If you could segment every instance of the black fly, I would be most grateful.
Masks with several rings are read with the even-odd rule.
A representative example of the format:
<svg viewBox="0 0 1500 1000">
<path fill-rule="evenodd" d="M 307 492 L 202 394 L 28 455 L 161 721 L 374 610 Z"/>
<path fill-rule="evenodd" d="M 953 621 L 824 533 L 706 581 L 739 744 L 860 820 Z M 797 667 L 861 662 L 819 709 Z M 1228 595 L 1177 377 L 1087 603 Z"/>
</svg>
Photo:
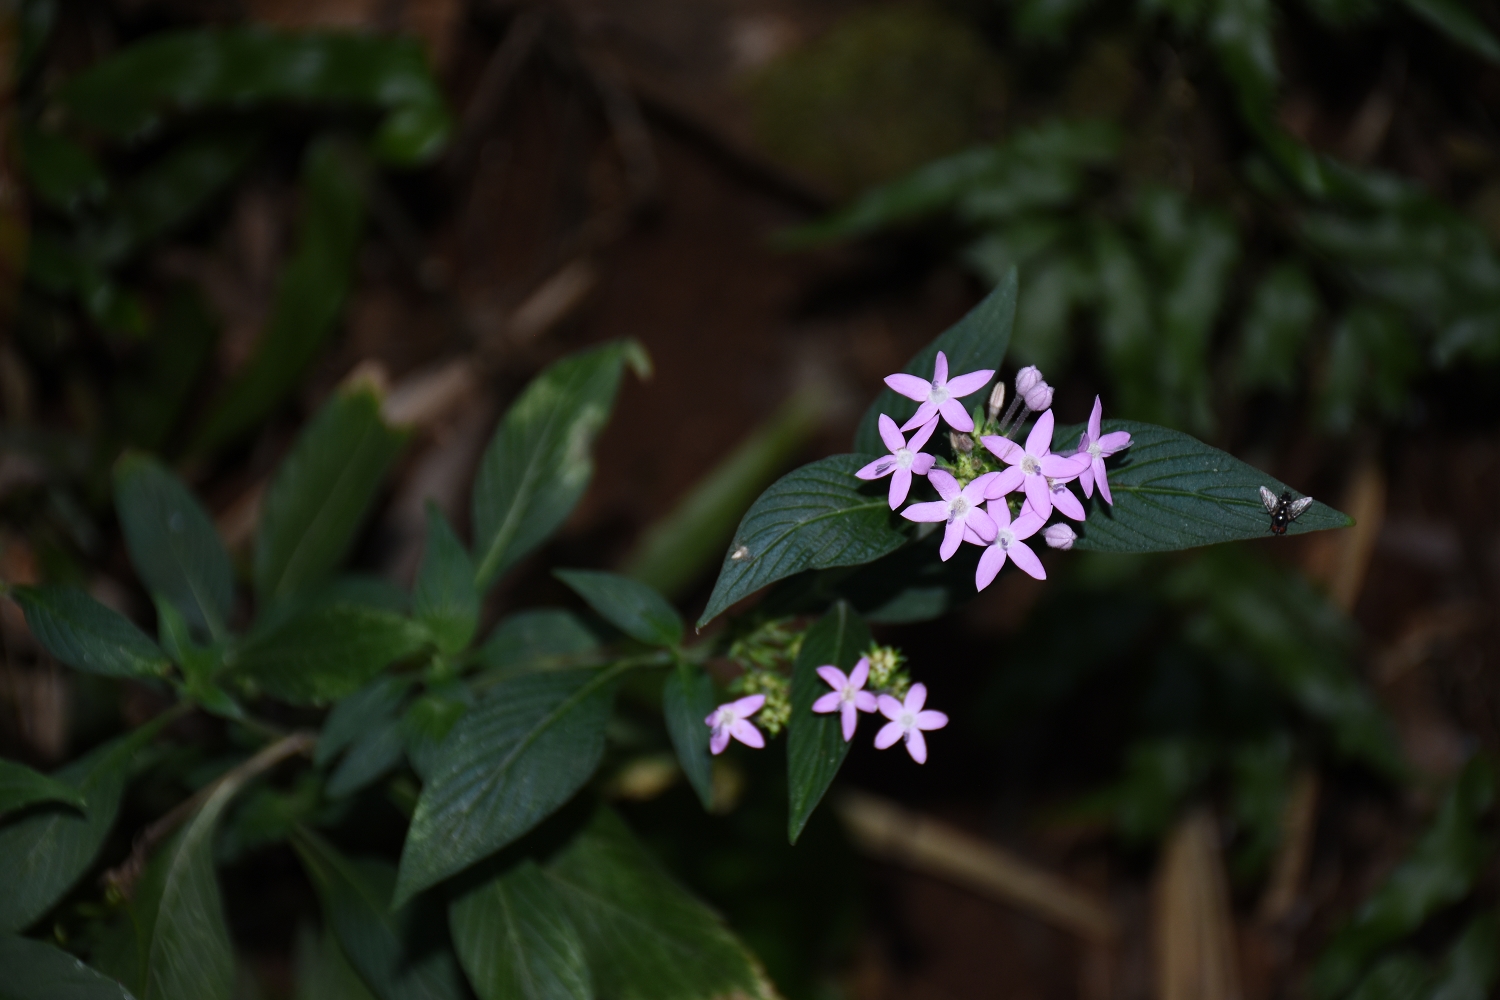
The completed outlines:
<svg viewBox="0 0 1500 1000">
<path fill-rule="evenodd" d="M 1293 499 L 1290 491 L 1283 491 L 1279 498 L 1270 490 L 1263 486 L 1259 490 L 1264 506 L 1271 516 L 1270 530 L 1273 534 L 1284 535 L 1292 521 L 1296 520 L 1313 502 L 1313 498 L 1309 497 Z"/>
</svg>

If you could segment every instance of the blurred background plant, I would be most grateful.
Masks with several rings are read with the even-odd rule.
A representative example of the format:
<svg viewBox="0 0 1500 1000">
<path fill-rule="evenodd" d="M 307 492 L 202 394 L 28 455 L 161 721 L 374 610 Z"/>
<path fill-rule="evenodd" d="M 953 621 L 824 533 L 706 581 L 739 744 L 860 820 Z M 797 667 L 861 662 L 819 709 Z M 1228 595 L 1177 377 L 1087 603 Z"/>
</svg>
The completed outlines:
<svg viewBox="0 0 1500 1000">
<path fill-rule="evenodd" d="M 845 450 L 869 389 L 1017 264 L 1022 292 L 1011 361 L 1041 365 L 1071 420 L 1103 392 L 1108 414 L 1175 425 L 1246 458 L 1360 519 L 1347 536 L 1141 560 L 1052 559 L 1049 591 L 1009 578 L 956 616 L 888 615 L 878 634 L 927 664 L 959 710 L 947 759 L 896 777 L 853 752 L 850 780 L 1009 848 L 1114 914 L 1118 929 L 1089 934 L 1048 916 L 1072 896 L 978 878 L 987 845 L 945 840 L 946 861 L 871 832 L 854 806 L 785 846 L 777 760 L 731 756 L 714 774 L 719 816 L 704 817 L 662 751 L 629 730 L 610 734 L 624 761 L 611 787 L 664 862 L 725 911 L 788 996 L 1344 996 L 1485 997 L 1495 982 L 1492 781 L 1478 752 L 1500 753 L 1500 570 L 1498 361 L 1500 357 L 1500 16 L 1491 3 L 1311 0 L 954 0 L 930 3 L 415 0 L 0 3 L 4 82 L 0 207 L 1 574 L 8 583 L 75 582 L 141 622 L 153 609 L 131 576 L 109 502 L 111 466 L 126 446 L 160 454 L 204 495 L 244 576 L 266 483 L 302 426 L 353 370 L 385 387 L 383 418 L 402 430 L 389 490 L 353 545 L 355 567 L 409 584 L 420 556 L 428 499 L 465 532 L 464 496 L 495 415 L 536 370 L 577 345 L 634 335 L 657 362 L 653 385 L 623 388 L 593 490 L 557 540 L 489 598 L 485 617 L 566 598 L 544 566 L 617 566 L 697 610 L 740 513 L 796 459 Z M 5 606 L 4 753 L 51 766 L 153 711 L 139 684 L 64 677 Z M 312 898 L 286 847 L 257 847 L 256 827 L 313 808 L 314 791 L 288 787 L 247 798 L 221 845 L 227 878 L 270 889 L 230 920 L 256 991 L 290 992 L 294 926 Z M 238 759 L 229 734 L 201 720 L 127 810 L 107 863 L 128 852 L 130 831 Z M 304 996 L 324 959 L 299 937 Z M 398 782 L 362 793 L 352 828 Z M 850 860 L 846 829 L 876 862 Z M 372 849 L 400 839 L 371 825 Z"/>
</svg>

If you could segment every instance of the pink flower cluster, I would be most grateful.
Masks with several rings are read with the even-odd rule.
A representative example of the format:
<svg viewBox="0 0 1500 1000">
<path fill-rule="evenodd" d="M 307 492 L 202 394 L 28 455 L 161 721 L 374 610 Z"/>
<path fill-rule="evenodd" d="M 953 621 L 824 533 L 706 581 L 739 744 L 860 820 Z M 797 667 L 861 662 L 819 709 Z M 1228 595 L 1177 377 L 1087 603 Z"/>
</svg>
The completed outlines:
<svg viewBox="0 0 1500 1000">
<path fill-rule="evenodd" d="M 1069 549 L 1078 535 L 1064 521 L 1045 526 L 1054 511 L 1077 522 L 1085 519 L 1085 508 L 1067 485 L 1079 480 L 1085 497 L 1091 497 L 1096 483 L 1104 501 L 1112 504 L 1104 460 L 1132 443 L 1128 432 L 1101 433 L 1102 402 L 1097 396 L 1090 419 L 1075 453 L 1055 454 L 1050 451 L 1056 422 L 1051 408 L 1053 390 L 1034 366 L 1023 369 L 1016 378 L 1017 399 L 996 433 L 979 436 L 980 445 L 1007 467 L 961 482 L 932 455 L 920 451 L 942 421 L 961 434 L 974 434 L 974 420 L 956 400 L 984 388 L 995 372 L 984 369 L 949 379 L 946 355 L 938 353 L 932 382 L 907 374 L 890 375 L 884 380 L 892 390 L 920 402 L 917 412 L 900 429 L 888 415 L 879 415 L 880 436 L 892 453 L 861 468 L 855 475 L 866 480 L 892 476 L 888 501 L 893 511 L 906 501 L 913 475 L 925 475 L 941 499 L 911 504 L 901 515 L 916 522 L 946 522 L 940 556 L 946 562 L 964 542 L 984 547 L 974 581 L 979 591 L 990 584 L 1008 559 L 1035 579 L 1045 579 L 1045 568 L 1026 540 L 1040 532 L 1050 548 Z M 1020 429 L 1024 417 L 1006 429 L 1004 425 L 1022 401 L 1028 412 L 1041 412 L 1022 445 L 1009 437 Z M 1008 495 L 1020 492 L 1024 498 L 1013 516 Z M 915 430 L 908 442 L 901 432 Z M 999 403 L 991 409 L 992 422 Z"/>
</svg>

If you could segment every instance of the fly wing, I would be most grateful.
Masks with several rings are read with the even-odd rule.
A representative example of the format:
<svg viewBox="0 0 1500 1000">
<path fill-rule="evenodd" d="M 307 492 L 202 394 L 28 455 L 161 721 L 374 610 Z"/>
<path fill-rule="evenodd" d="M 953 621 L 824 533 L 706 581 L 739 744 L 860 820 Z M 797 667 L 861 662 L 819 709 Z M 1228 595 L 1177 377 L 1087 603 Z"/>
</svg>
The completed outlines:
<svg viewBox="0 0 1500 1000">
<path fill-rule="evenodd" d="M 1279 502 L 1277 496 L 1270 490 L 1263 486 L 1259 488 L 1261 497 L 1267 511 L 1271 513 L 1275 512 Z"/>
<path fill-rule="evenodd" d="M 1291 519 L 1295 519 L 1301 515 L 1313 502 L 1313 498 L 1309 497 L 1302 497 L 1291 502 L 1288 508 L 1288 512 Z"/>
</svg>

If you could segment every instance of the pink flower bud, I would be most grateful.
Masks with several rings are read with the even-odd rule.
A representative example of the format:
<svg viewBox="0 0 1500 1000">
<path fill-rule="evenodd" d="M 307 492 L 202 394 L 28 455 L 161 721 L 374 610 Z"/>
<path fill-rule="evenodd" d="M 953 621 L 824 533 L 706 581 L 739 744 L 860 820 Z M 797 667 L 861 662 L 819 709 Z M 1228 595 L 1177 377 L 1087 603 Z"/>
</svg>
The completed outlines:
<svg viewBox="0 0 1500 1000">
<path fill-rule="evenodd" d="M 1027 408 L 1034 412 L 1040 412 L 1049 409 L 1052 404 L 1054 392 L 1053 388 L 1044 381 L 1039 381 L 1023 394 Z"/>
<path fill-rule="evenodd" d="M 1059 522 L 1049 526 L 1042 532 L 1044 539 L 1049 547 L 1066 551 L 1071 549 L 1078 536 L 1068 524 Z"/>
<path fill-rule="evenodd" d="M 1027 366 L 1017 373 L 1015 384 L 1017 393 L 1022 396 L 1026 396 L 1033 387 L 1043 382 L 1042 372 L 1035 366 Z"/>
<path fill-rule="evenodd" d="M 994 422 L 1004 404 L 1006 393 L 1006 387 L 1004 381 L 997 381 L 990 395 L 988 402 L 988 417 L 990 422 Z"/>
</svg>

